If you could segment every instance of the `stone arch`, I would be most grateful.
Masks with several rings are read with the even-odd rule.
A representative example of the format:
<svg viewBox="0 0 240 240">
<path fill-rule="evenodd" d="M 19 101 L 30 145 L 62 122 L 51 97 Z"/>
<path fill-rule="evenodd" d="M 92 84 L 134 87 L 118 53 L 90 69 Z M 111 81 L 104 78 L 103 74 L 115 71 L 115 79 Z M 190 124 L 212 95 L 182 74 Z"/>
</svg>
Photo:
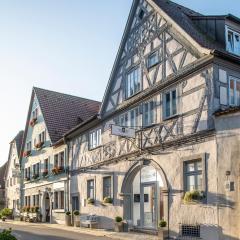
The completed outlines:
<svg viewBox="0 0 240 240">
<path fill-rule="evenodd" d="M 163 214 L 162 218 L 169 222 L 169 186 L 166 175 L 164 171 L 161 167 L 155 160 L 143 158 L 139 160 L 130 168 L 126 174 L 122 184 L 121 191 L 121 195 L 123 199 L 123 215 L 124 219 L 128 220 L 132 220 L 133 219 L 132 198 L 132 191 L 133 193 L 132 184 L 133 182 L 135 177 L 141 169 L 147 166 L 151 166 L 156 169 L 160 176 L 163 184 L 163 186 L 160 190 L 161 196 L 162 194 L 163 206 Z"/>
</svg>

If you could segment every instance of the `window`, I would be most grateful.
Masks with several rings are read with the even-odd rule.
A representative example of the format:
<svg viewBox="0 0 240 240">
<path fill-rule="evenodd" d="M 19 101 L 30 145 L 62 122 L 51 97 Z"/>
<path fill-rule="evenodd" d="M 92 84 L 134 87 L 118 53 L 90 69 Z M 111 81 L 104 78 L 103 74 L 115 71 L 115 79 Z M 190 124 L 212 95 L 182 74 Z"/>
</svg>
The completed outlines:
<svg viewBox="0 0 240 240">
<path fill-rule="evenodd" d="M 229 50 L 229 52 L 240 56 L 240 34 L 232 30 L 227 27 L 227 28 L 226 32 L 227 30 L 226 36 L 227 40 L 225 41 L 227 41 L 226 46 L 228 52 Z"/>
<path fill-rule="evenodd" d="M 30 180 L 30 167 L 26 168 L 25 169 L 25 180 Z"/>
<path fill-rule="evenodd" d="M 140 67 L 137 67 L 129 73 L 127 74 L 126 83 L 126 98 L 130 97 L 140 91 L 141 84 L 141 80 Z"/>
<path fill-rule="evenodd" d="M 202 165 L 202 161 L 200 160 L 197 160 L 193 161 L 188 161 L 184 163 L 184 179 L 185 191 L 192 191 L 194 190 L 203 191 L 203 182 Z"/>
<path fill-rule="evenodd" d="M 155 52 L 150 55 L 149 55 L 147 63 L 147 67 L 150 68 L 154 66 L 159 63 L 159 54 L 157 50 L 156 52 Z"/>
<path fill-rule="evenodd" d="M 58 158 L 58 154 L 57 154 L 55 155 L 54 156 L 54 167 L 58 167 L 59 163 Z"/>
<path fill-rule="evenodd" d="M 139 108 L 136 108 L 130 111 L 130 127 L 135 128 L 137 128 L 139 124 L 138 122 L 139 114 Z"/>
<path fill-rule="evenodd" d="M 39 163 L 38 163 L 34 165 L 33 166 L 33 175 L 37 177 L 38 175 L 39 177 L 40 165 Z"/>
<path fill-rule="evenodd" d="M 107 176 L 109 177 L 104 177 L 103 180 L 103 200 L 106 196 L 107 197 L 111 198 L 112 196 L 112 180 L 111 176 Z"/>
<path fill-rule="evenodd" d="M 229 96 L 230 100 L 229 98 L 230 105 L 235 106 L 240 106 L 240 79 L 234 78 L 235 77 L 230 77 L 229 84 Z"/>
<path fill-rule="evenodd" d="M 152 100 L 143 104 L 143 126 L 149 126 L 155 123 L 155 104 L 154 100 Z"/>
<path fill-rule="evenodd" d="M 177 114 L 177 93 L 176 89 L 170 91 L 166 93 L 165 92 L 164 99 L 164 114 L 165 118 L 167 118 L 173 116 Z"/>
<path fill-rule="evenodd" d="M 65 163 L 64 165 L 64 151 L 59 154 L 60 156 L 60 167 L 64 167 Z"/>
<path fill-rule="evenodd" d="M 125 127 L 129 126 L 128 125 L 128 113 L 124 113 L 126 114 L 122 114 L 120 117 L 120 126 Z"/>
<path fill-rule="evenodd" d="M 55 209 L 58 209 L 59 208 L 58 201 L 58 192 L 54 192 L 54 197 Z"/>
<path fill-rule="evenodd" d="M 58 192 L 54 192 L 54 208 L 57 209 L 64 209 L 64 191 L 56 191 Z"/>
<path fill-rule="evenodd" d="M 89 148 L 92 149 L 93 149 L 101 145 L 101 129 L 96 129 L 98 130 L 95 130 L 91 132 L 90 131 L 89 138 Z"/>
<path fill-rule="evenodd" d="M 45 142 L 45 131 L 44 131 L 40 134 L 39 135 L 39 142 L 41 143 Z"/>
<path fill-rule="evenodd" d="M 38 115 L 38 109 L 36 108 L 32 113 L 34 119 L 37 119 Z"/>
<path fill-rule="evenodd" d="M 138 15 L 140 20 L 142 20 L 145 14 L 144 10 L 142 9 L 141 8 Z"/>
<path fill-rule="evenodd" d="M 44 170 L 47 170 L 48 171 L 49 164 L 49 160 L 47 159 L 45 159 L 44 162 Z"/>
<path fill-rule="evenodd" d="M 31 142 L 32 141 L 27 142 L 27 151 L 31 151 L 32 147 Z"/>
<path fill-rule="evenodd" d="M 94 186 L 94 180 L 88 180 L 87 183 L 87 198 L 90 199 L 88 198 L 93 199 L 95 199 L 95 195 L 94 191 L 95 193 Z"/>
</svg>

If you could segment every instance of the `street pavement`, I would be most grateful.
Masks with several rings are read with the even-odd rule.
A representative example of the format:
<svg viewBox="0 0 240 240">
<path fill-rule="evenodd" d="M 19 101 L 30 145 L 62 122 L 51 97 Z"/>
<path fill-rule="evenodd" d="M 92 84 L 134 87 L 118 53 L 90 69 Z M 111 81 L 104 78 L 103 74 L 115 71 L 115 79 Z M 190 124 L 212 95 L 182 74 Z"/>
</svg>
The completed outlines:
<svg viewBox="0 0 240 240">
<path fill-rule="evenodd" d="M 15 237 L 19 240 L 96 240 L 94 239 L 101 240 L 110 240 L 110 238 L 101 236 L 94 236 L 87 234 L 71 231 L 67 231 L 63 229 L 59 229 L 49 228 L 49 227 L 38 224 L 34 225 L 35 224 L 23 225 L 18 225 L 7 222 L 0 222 L 0 230 L 11 228 L 12 228 L 12 232 Z"/>
</svg>

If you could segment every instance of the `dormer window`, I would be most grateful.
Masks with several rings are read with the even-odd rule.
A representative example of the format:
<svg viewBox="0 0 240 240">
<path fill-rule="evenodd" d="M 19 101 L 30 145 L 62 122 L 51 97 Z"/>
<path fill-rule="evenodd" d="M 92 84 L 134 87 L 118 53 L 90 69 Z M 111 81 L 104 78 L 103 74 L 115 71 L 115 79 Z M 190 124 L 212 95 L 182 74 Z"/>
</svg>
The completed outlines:
<svg viewBox="0 0 240 240">
<path fill-rule="evenodd" d="M 142 20 L 145 14 L 144 10 L 142 9 L 140 9 L 139 14 L 138 16 L 140 20 Z"/>
<path fill-rule="evenodd" d="M 36 108 L 33 112 L 32 116 L 33 114 L 33 118 L 37 118 L 38 116 L 38 109 Z"/>
<path fill-rule="evenodd" d="M 240 33 L 237 32 L 227 27 L 226 30 L 226 48 L 228 52 L 229 50 L 229 52 L 237 55 L 240 56 Z"/>
<path fill-rule="evenodd" d="M 30 124 L 32 127 L 36 124 L 38 115 L 38 109 L 36 108 L 32 113 L 32 120 L 31 118 Z"/>
</svg>

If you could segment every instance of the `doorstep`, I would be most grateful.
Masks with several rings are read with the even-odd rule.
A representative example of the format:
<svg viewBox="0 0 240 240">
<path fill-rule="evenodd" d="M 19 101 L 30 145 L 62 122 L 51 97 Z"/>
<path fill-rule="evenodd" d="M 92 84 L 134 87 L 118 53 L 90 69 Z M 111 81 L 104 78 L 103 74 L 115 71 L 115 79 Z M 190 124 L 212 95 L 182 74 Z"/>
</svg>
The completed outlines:
<svg viewBox="0 0 240 240">
<path fill-rule="evenodd" d="M 153 236 L 148 234 L 132 232 L 127 233 L 123 232 L 117 232 L 101 229 L 78 228 L 74 227 L 70 227 L 63 225 L 57 224 L 37 223 L 32 223 L 17 221 L 13 221 L 7 220 L 8 223 L 19 225 L 28 225 L 34 226 L 39 225 L 50 228 L 59 229 L 67 231 L 72 231 L 85 234 L 102 237 L 108 237 L 113 239 L 122 240 L 130 240 L 128 239 L 135 240 L 156 240 L 160 239 L 156 236 Z"/>
</svg>

